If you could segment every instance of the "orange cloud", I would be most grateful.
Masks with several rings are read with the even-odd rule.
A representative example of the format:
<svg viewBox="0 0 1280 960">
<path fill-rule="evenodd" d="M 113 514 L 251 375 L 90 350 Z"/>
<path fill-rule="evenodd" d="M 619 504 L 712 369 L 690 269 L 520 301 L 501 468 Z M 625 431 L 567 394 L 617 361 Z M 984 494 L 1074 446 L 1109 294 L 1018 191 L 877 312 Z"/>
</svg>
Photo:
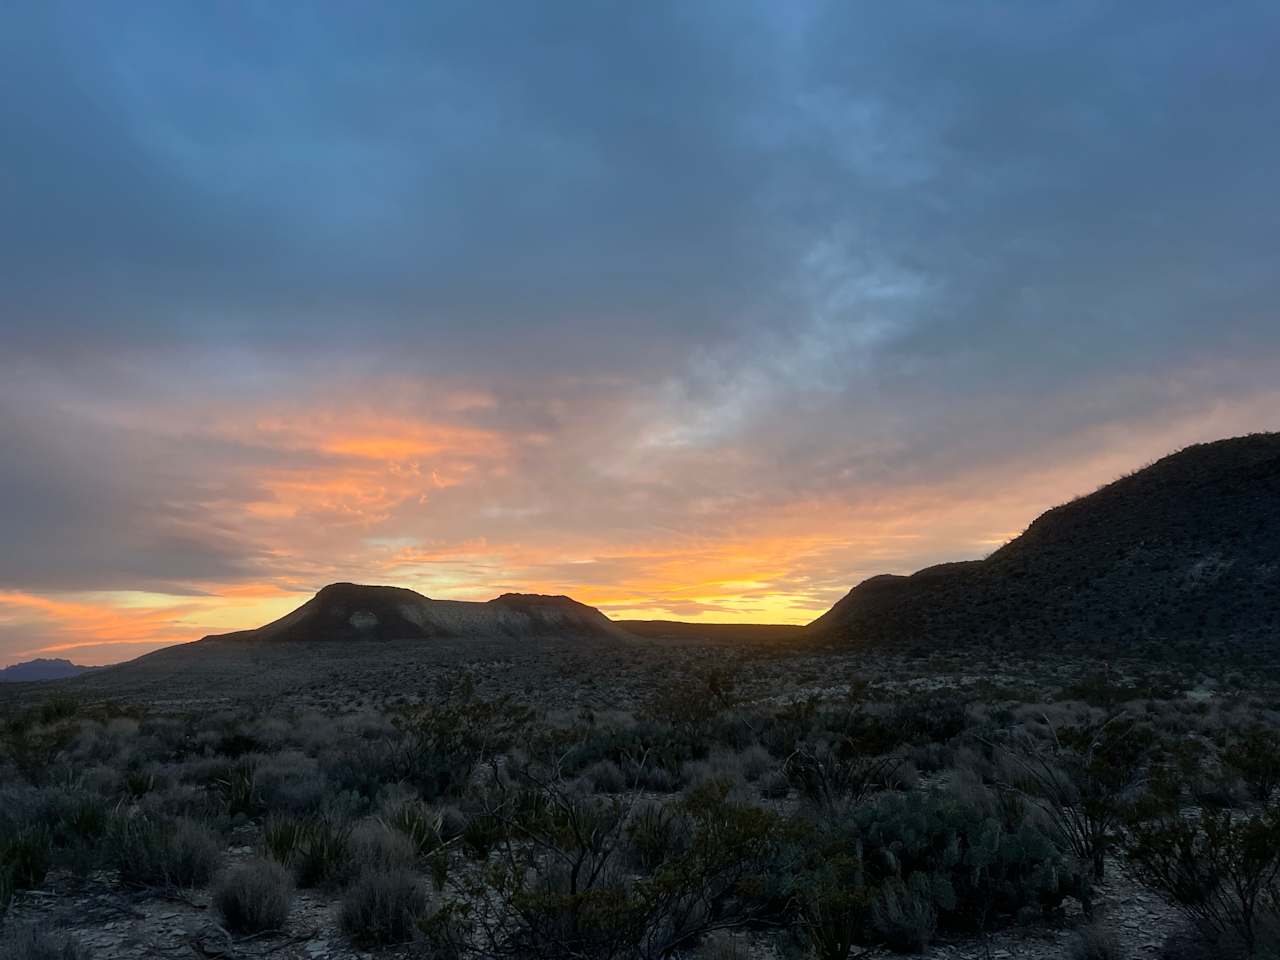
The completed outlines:
<svg viewBox="0 0 1280 960">
<path fill-rule="evenodd" d="M 254 452 L 245 461 L 218 459 L 207 484 L 191 485 L 191 538 L 197 542 L 204 523 L 233 532 L 253 548 L 259 575 L 250 583 L 191 583 L 205 597 L 133 593 L 0 593 L 0 630 L 6 660 L 76 649 L 92 662 L 106 662 L 166 644 L 261 624 L 286 613 L 324 583 L 343 579 L 400 584 L 439 598 L 486 600 L 504 591 L 567 593 L 616 617 L 802 623 L 817 617 L 857 581 L 880 572 L 907 573 L 934 562 L 983 556 L 1013 536 L 1043 510 L 1192 440 L 1238 432 L 1229 408 L 1170 429 L 1123 427 L 1064 439 L 1059 449 L 1037 450 L 903 486 L 834 485 L 816 493 L 757 489 L 731 450 L 681 459 L 651 455 L 638 465 L 600 467 L 595 434 L 563 429 L 551 437 L 404 417 L 329 411 L 221 421 L 211 432 Z"/>
<path fill-rule="evenodd" d="M 75 658 L 90 663 L 115 662 L 155 648 L 197 639 L 212 632 L 236 629 L 246 624 L 271 620 L 301 602 L 298 595 L 273 587 L 243 586 L 222 588 L 218 595 L 176 598 L 169 596 L 122 592 L 57 597 L 17 591 L 0 592 L 0 629 L 20 636 L 27 634 L 40 642 L 12 651 L 9 657 L 20 659 L 82 650 L 90 655 Z"/>
<path fill-rule="evenodd" d="M 129 607 L 102 601 L 72 600 L 19 592 L 2 592 L 0 596 L 0 624 L 13 629 L 30 628 L 33 635 L 45 640 L 40 645 L 17 651 L 18 656 L 36 656 L 88 647 L 97 647 L 119 644 L 160 646 L 197 638 L 199 627 L 183 622 L 183 618 L 197 611 L 200 605 L 194 602 L 170 604 L 162 607 Z"/>
</svg>

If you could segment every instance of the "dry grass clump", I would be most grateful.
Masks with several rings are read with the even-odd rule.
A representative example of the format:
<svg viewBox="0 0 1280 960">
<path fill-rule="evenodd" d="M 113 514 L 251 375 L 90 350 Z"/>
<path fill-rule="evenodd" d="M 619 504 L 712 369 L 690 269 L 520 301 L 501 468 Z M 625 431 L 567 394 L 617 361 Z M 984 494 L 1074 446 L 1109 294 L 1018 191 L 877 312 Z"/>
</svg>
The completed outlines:
<svg viewBox="0 0 1280 960">
<path fill-rule="evenodd" d="M 219 867 L 222 856 L 222 844 L 216 835 L 204 825 L 188 820 L 164 822 L 136 816 L 117 819 L 109 832 L 108 843 L 121 880 L 126 885 L 167 889 L 196 887 L 207 883 Z"/>
<path fill-rule="evenodd" d="M 406 943 L 413 939 L 420 920 L 427 915 L 428 901 L 425 885 L 408 870 L 395 870 L 363 873 L 348 889 L 342 899 L 339 917 L 341 928 L 356 943 L 363 946 L 389 945 Z"/>
<path fill-rule="evenodd" d="M 234 867 L 223 876 L 213 890 L 212 902 L 227 929 L 233 932 L 249 934 L 283 929 L 289 913 L 293 890 L 293 880 L 288 870 L 272 860 L 261 858 Z"/>
</svg>

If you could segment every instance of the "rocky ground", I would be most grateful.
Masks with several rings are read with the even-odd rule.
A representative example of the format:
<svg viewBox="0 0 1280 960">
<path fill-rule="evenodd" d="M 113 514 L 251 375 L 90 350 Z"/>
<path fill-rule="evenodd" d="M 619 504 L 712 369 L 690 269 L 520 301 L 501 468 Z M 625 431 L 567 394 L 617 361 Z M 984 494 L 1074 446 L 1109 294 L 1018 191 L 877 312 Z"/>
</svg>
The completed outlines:
<svg viewBox="0 0 1280 960">
<path fill-rule="evenodd" d="M 395 958 L 415 956 L 411 947 L 365 952 L 353 947 L 339 929 L 337 900 L 318 891 L 297 890 L 287 927 L 282 931 L 246 937 L 233 936 L 220 926 L 210 906 L 207 892 L 158 896 L 154 892 L 122 890 L 110 875 L 100 873 L 79 881 L 65 872 L 51 875 L 44 889 L 22 893 L 14 903 L 10 923 L 34 923 L 69 934 L 92 951 L 93 960 L 158 960 L 186 958 L 279 958 L 283 960 L 354 960 L 358 958 Z M 1112 861 L 1108 880 L 1098 888 L 1094 919 L 1110 933 L 1121 957 L 1137 960 L 1158 957 L 1165 940 L 1179 931 L 1181 918 L 1173 908 L 1126 877 L 1120 864 Z M 994 932 L 988 938 L 936 943 L 920 956 L 928 960 L 1070 960 L 1080 927 L 1089 921 L 1076 910 L 1068 910 L 1057 924 L 1026 925 Z M 782 957 L 768 932 L 745 932 L 734 938 L 740 956 L 766 960 Z M 251 858 L 255 848 L 245 844 L 228 850 L 229 863 Z M 898 955 L 875 949 L 860 955 L 868 960 Z"/>
</svg>

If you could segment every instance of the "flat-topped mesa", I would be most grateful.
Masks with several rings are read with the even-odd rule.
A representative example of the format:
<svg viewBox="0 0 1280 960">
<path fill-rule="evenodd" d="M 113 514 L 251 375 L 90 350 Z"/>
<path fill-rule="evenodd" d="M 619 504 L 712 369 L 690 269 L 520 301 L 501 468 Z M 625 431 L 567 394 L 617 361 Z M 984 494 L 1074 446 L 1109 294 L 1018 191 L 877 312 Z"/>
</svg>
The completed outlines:
<svg viewBox="0 0 1280 960">
<path fill-rule="evenodd" d="M 336 582 L 321 589 L 313 598 L 289 614 L 260 628 L 206 639 L 219 640 L 297 641 L 348 641 L 459 638 L 464 639 L 558 637 L 626 638 L 627 634 L 598 610 L 567 597 L 508 593 L 487 602 L 435 600 L 405 588 Z"/>
</svg>

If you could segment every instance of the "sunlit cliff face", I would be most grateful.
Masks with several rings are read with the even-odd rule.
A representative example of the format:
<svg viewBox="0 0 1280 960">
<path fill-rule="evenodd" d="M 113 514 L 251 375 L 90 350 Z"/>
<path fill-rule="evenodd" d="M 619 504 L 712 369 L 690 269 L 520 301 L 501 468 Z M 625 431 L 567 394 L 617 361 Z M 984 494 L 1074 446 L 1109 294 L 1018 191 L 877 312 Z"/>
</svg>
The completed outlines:
<svg viewBox="0 0 1280 960">
<path fill-rule="evenodd" d="M 865 576 L 987 554 L 1047 508 L 1185 444 L 1280 426 L 1280 290 L 1276 22 L 1275 4 L 859 5 L 808 0 L 784 4 L 393 4 L 316 12 L 292 5 L 135 5 L 126 11 L 27 3 L 0 12 L 0 237 L 0 664 L 53 653 L 93 664 L 273 619 L 333 580 L 399 584 L 438 598 L 487 599 L 507 590 L 566 593 L 618 617 L 805 623 Z"/>
</svg>

